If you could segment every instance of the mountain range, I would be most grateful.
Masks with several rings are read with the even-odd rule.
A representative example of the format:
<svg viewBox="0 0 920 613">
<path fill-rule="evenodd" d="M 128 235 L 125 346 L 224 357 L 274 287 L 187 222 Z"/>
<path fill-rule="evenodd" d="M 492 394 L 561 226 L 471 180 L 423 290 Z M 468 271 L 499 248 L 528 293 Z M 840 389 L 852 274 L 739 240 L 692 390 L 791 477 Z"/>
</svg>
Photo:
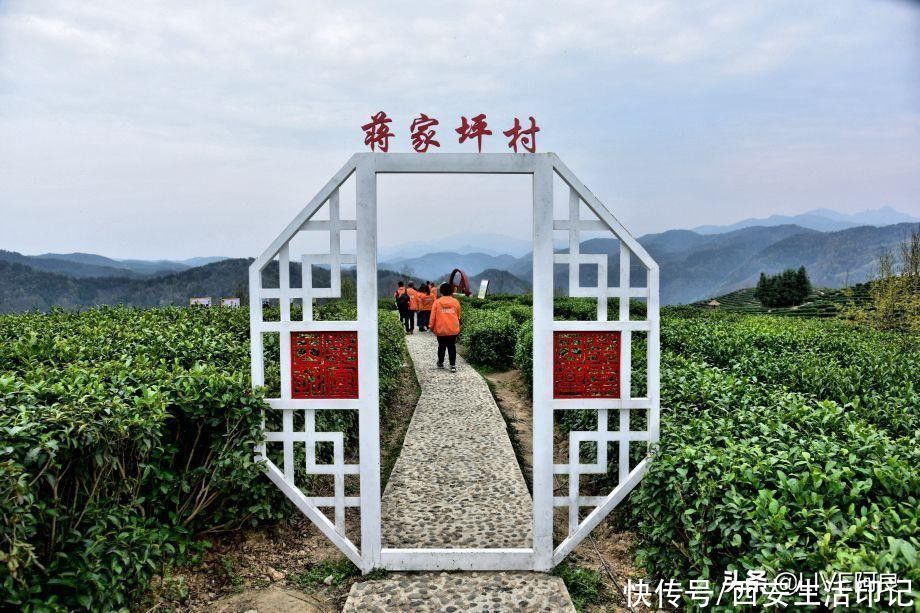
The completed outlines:
<svg viewBox="0 0 920 613">
<path fill-rule="evenodd" d="M 760 272 L 772 273 L 805 265 L 815 287 L 840 287 L 866 281 L 874 271 L 877 255 L 886 250 L 891 251 L 920 226 L 916 221 L 881 226 L 863 225 L 828 232 L 795 224 L 770 224 L 743 227 L 717 233 L 678 230 L 646 235 L 637 239 L 659 264 L 661 272 L 661 299 L 663 304 L 689 303 L 755 285 Z M 120 303 L 138 306 L 185 305 L 191 296 L 246 296 L 249 259 L 206 258 L 178 261 L 115 260 L 92 254 L 46 254 L 31 256 L 0 250 L 0 312 L 57 307 L 73 308 Z M 380 297 L 388 296 L 407 270 L 415 280 L 442 280 L 456 266 L 467 272 L 474 292 L 483 278 L 490 281 L 489 293 L 524 293 L 531 290 L 532 255 L 529 251 L 519 255 L 497 252 L 489 241 L 484 247 L 460 252 L 438 250 L 422 255 L 410 254 L 381 261 L 377 275 Z M 608 284 L 617 285 L 619 250 L 616 239 L 590 238 L 581 243 L 581 252 L 608 255 Z M 553 280 L 557 288 L 567 287 L 567 266 L 557 264 Z M 594 285 L 597 268 L 585 265 L 581 270 L 582 285 Z M 635 287 L 644 284 L 644 271 L 634 260 L 631 277 Z M 328 284 L 328 271 L 318 267 L 313 271 L 316 285 Z M 291 264 L 292 283 L 300 282 L 299 264 Z M 277 271 L 266 270 L 266 284 L 277 278 Z M 830 212 L 817 210 L 824 219 L 832 219 Z M 344 271 L 345 276 L 354 278 L 354 271 Z"/>
<path fill-rule="evenodd" d="M 34 256 L 25 256 L 15 252 L 0 250 L 0 261 L 19 263 L 35 269 L 77 278 L 104 277 L 142 278 L 179 272 L 226 259 L 222 257 L 199 257 L 182 260 L 140 260 L 134 259 L 118 260 L 91 253 L 46 253 Z"/>
<path fill-rule="evenodd" d="M 774 215 L 764 218 L 749 218 L 730 225 L 706 225 L 697 227 L 692 230 L 699 234 L 717 234 L 750 227 L 763 226 L 795 225 L 805 228 L 824 232 L 847 229 L 867 225 L 878 227 L 903 223 L 915 223 L 920 222 L 920 218 L 915 217 L 898 211 L 889 206 L 885 206 L 878 209 L 865 211 L 853 214 L 845 214 L 824 208 L 814 209 L 801 214 L 789 216 L 785 215 Z"/>
</svg>

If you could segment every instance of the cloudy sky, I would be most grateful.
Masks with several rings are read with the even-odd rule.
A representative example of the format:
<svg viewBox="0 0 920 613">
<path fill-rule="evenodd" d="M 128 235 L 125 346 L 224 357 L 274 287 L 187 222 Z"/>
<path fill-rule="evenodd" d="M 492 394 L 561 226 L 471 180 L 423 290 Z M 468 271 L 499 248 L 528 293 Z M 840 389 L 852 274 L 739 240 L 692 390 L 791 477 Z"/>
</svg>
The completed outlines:
<svg viewBox="0 0 920 613">
<path fill-rule="evenodd" d="M 851 212 L 887 205 L 920 215 L 920 5 L 896 0 L 829 0 L 821 2 L 535 2 L 393 3 L 234 2 L 0 1 L 0 247 L 27 253 L 89 251 L 116 257 L 179 258 L 201 255 L 251 255 L 261 251 L 353 152 L 365 149 L 360 126 L 381 108 L 393 117 L 391 151 L 411 151 L 407 125 L 419 111 L 440 119 L 442 151 L 472 151 L 470 143 L 458 144 L 453 130 L 462 115 L 486 114 L 495 135 L 484 142 L 484 151 L 507 151 L 501 132 L 517 117 L 535 116 L 541 127 L 537 150 L 556 152 L 635 234 L 825 207 Z M 380 185 L 382 244 L 459 232 L 505 232 L 524 239 L 530 235 L 527 183 L 507 177 L 438 179 L 406 177 Z"/>
</svg>

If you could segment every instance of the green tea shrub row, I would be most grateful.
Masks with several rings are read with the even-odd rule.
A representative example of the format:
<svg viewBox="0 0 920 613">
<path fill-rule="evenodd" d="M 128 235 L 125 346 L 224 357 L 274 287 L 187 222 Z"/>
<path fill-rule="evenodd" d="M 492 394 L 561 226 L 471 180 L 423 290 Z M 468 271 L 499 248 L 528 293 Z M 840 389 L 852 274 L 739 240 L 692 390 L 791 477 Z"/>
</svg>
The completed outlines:
<svg viewBox="0 0 920 613">
<path fill-rule="evenodd" d="M 0 577 L 5 602 L 18 607 L 104 610 L 126 606 L 134 589 L 146 582 L 166 557 L 185 555 L 198 533 L 277 517 L 279 505 L 272 506 L 273 492 L 252 457 L 253 446 L 261 437 L 261 397 L 250 390 L 247 360 L 248 315 L 238 310 L 168 309 L 149 311 L 130 309 L 99 309 L 80 313 L 50 313 L 0 317 L 0 430 L 4 442 L 0 462 L 4 467 L 2 546 Z"/>
<path fill-rule="evenodd" d="M 663 412 L 661 444 L 647 475 L 629 500 L 639 517 L 640 561 L 653 577 L 673 578 L 720 577 L 726 569 L 765 569 L 772 572 L 860 571 L 895 572 L 902 578 L 920 579 L 917 552 L 920 548 L 920 439 L 895 439 L 833 401 L 818 401 L 665 352 L 662 395 Z"/>
<path fill-rule="evenodd" d="M 662 366 L 662 441 L 648 474 L 629 500 L 640 520 L 641 562 L 653 576 L 664 578 L 720 578 L 726 569 L 760 568 L 778 572 L 851 571 L 891 572 L 918 582 L 920 535 L 920 435 L 905 428 L 893 428 L 876 413 L 863 410 L 868 398 L 898 399 L 904 406 L 917 408 L 909 372 L 916 369 L 916 358 L 893 338 L 824 321 L 776 320 L 762 317 L 678 314 L 669 311 L 663 319 L 664 344 L 688 352 L 689 358 L 664 350 Z M 532 384 L 532 324 L 526 321 L 518 331 L 513 362 Z M 821 378 L 821 363 L 828 364 L 831 373 L 849 357 L 851 390 L 831 400 L 820 397 L 834 386 Z M 594 428 L 594 412 L 564 411 L 559 424 L 564 430 Z M 640 335 L 634 345 L 634 384 L 644 378 L 645 358 Z M 576 302 L 565 307 L 567 317 L 593 316 Z M 781 371 L 794 368 L 805 369 L 807 376 L 793 376 Z M 806 387 L 808 375 L 820 382 Z M 716 367 L 700 359 L 712 356 Z"/>
<path fill-rule="evenodd" d="M 533 385 L 533 320 L 528 320 L 521 325 L 516 340 L 513 361 L 515 367 L 519 369 L 526 384 L 529 393 L 532 397 Z"/>
<path fill-rule="evenodd" d="M 463 313 L 461 335 L 460 341 L 464 344 L 467 350 L 467 359 L 472 363 L 497 368 L 506 368 L 512 366 L 517 336 L 520 325 L 508 311 L 498 309 L 488 310 L 468 310 Z"/>
<path fill-rule="evenodd" d="M 662 345 L 686 355 L 697 356 L 716 366 L 730 368 L 736 373 L 763 381 L 782 385 L 791 390 L 838 402 L 861 414 L 865 419 L 897 436 L 911 435 L 920 429 L 920 390 L 917 386 L 917 373 L 920 362 L 920 348 L 904 343 L 902 339 L 842 322 L 794 320 L 764 316 L 759 317 L 713 314 L 668 317 L 662 328 Z"/>
<path fill-rule="evenodd" d="M 0 316 L 0 533 L 0 599 L 7 607 L 31 610 L 112 610 L 127 606 L 165 561 L 180 562 L 194 553 L 205 533 L 278 518 L 292 510 L 253 459 L 253 447 L 261 438 L 262 396 L 250 389 L 248 311 L 244 309 L 153 309 L 101 308 L 80 313 L 56 312 Z M 381 398 L 392 395 L 405 358 L 405 338 L 393 313 L 380 313 Z M 318 318 L 339 316 L 349 308 L 341 305 L 318 308 Z M 352 438 L 358 423 L 341 425 Z"/>
</svg>

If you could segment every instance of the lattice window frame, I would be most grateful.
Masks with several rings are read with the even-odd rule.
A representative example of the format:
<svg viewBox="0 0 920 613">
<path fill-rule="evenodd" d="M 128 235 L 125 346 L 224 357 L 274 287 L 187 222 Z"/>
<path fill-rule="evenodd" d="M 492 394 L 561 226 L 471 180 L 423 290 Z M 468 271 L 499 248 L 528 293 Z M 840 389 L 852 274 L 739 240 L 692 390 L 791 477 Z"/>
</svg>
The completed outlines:
<svg viewBox="0 0 920 613">
<path fill-rule="evenodd" d="M 377 341 L 376 243 L 376 190 L 360 179 L 361 156 L 353 156 L 349 161 L 254 262 L 249 270 L 252 382 L 254 386 L 265 386 L 265 368 L 263 354 L 265 333 L 279 333 L 280 395 L 266 399 L 270 411 L 281 411 L 281 430 L 265 432 L 265 441 L 255 448 L 256 459 L 265 463 L 266 474 L 309 519 L 355 564 L 367 572 L 379 561 L 380 527 L 379 439 Z M 294 334 L 339 334 L 345 332 L 357 335 L 357 355 L 371 359 L 358 360 L 357 397 L 295 398 L 293 392 L 292 343 Z M 355 266 L 359 282 L 357 294 L 358 319 L 350 321 L 314 321 L 313 299 L 341 297 L 341 274 L 344 266 Z M 359 424 L 359 464 L 346 462 L 344 432 L 316 431 L 317 412 L 329 410 L 357 411 Z M 301 254 L 301 286 L 292 286 L 290 277 L 291 243 L 302 232 L 326 232 L 329 239 L 327 252 Z M 309 475 L 331 475 L 333 496 L 310 496 L 295 482 L 295 448 L 304 444 L 306 462 L 302 469 Z M 355 174 L 356 219 L 341 219 L 340 188 Z M 358 508 L 361 514 L 360 549 L 346 532 L 345 515 L 348 508 Z M 278 264 L 279 287 L 269 288 L 262 287 L 262 271 L 275 260 Z M 357 245 L 365 244 L 354 254 L 342 253 L 342 231 L 355 231 Z M 264 321 L 263 300 L 279 299 L 280 321 Z M 329 287 L 314 288 L 313 265 L 327 266 L 330 273 Z M 348 475 L 358 475 L 360 485 L 359 496 L 346 496 L 345 482 Z M 332 463 L 318 463 L 317 447 L 321 444 L 332 445 Z M 279 467 L 267 456 L 267 445 L 280 445 L 282 459 Z M 294 319 L 291 312 L 291 301 L 302 300 L 302 318 Z M 303 429 L 294 430 L 295 412 L 302 415 Z M 313 219 L 323 209 L 328 210 L 328 219 Z"/>
<path fill-rule="evenodd" d="M 657 264 L 603 205 L 554 155 L 551 169 L 535 175 L 535 200 L 541 192 L 549 202 L 534 207 L 534 439 L 535 453 L 534 479 L 536 568 L 550 568 L 563 560 L 638 483 L 648 468 L 650 455 L 630 470 L 629 451 L 633 442 L 643 442 L 653 451 L 659 436 L 659 273 Z M 595 332 L 618 331 L 621 337 L 619 360 L 620 398 L 555 398 L 551 374 L 555 365 L 553 335 L 559 332 Z M 588 409 L 597 412 L 597 430 L 568 432 L 568 462 L 552 464 L 552 456 L 537 462 L 537 457 L 548 446 L 552 449 L 553 422 L 557 412 Z M 554 268 L 560 264 L 568 267 L 568 296 L 594 298 L 597 306 L 595 321 L 554 321 Z M 607 254 L 581 254 L 581 232 L 607 232 L 620 243 L 619 280 L 616 286 L 609 286 Z M 608 445 L 611 441 L 618 444 L 616 486 L 607 496 L 585 496 L 580 493 L 580 476 L 604 474 L 608 471 Z M 647 332 L 647 393 L 643 398 L 632 395 L 632 335 L 636 330 Z M 567 216 L 555 220 L 552 206 L 553 184 L 558 178 L 568 189 Z M 567 536 L 553 549 L 553 508 L 565 508 L 568 516 Z M 632 297 L 646 299 L 648 317 L 642 321 L 630 320 L 629 301 Z M 647 282 L 645 287 L 632 287 L 631 266 L 634 259 L 646 268 Z M 647 411 L 646 428 L 640 431 L 631 430 L 631 412 L 637 409 Z M 593 286 L 582 286 L 581 268 L 587 264 L 597 270 L 597 283 Z M 546 497 L 546 490 L 552 491 L 557 474 L 567 482 L 567 495 Z M 568 248 L 556 253 L 553 231 L 566 231 Z M 596 451 L 593 463 L 581 459 L 582 443 L 592 443 Z M 619 298 L 617 316 L 608 322 L 608 297 Z M 582 203 L 597 217 L 593 219 L 581 219 Z M 613 419 L 619 429 L 608 430 Z M 582 520 L 584 508 L 591 509 Z"/>
<path fill-rule="evenodd" d="M 269 409 L 283 411 L 283 431 L 266 434 L 266 442 L 278 442 L 292 449 L 294 443 L 314 441 L 307 453 L 315 453 L 315 443 L 333 443 L 333 465 L 307 464 L 311 471 L 332 470 L 335 480 L 355 472 L 335 450 L 339 433 L 315 433 L 315 410 L 358 410 L 360 497 L 345 497 L 340 487 L 328 498 L 308 498 L 293 482 L 291 454 L 286 450 L 282 468 L 266 460 L 264 443 L 256 446 L 256 460 L 265 460 L 267 476 L 365 573 L 377 567 L 392 570 L 551 570 L 637 485 L 648 466 L 648 457 L 626 475 L 619 475 L 620 483 L 608 496 L 588 498 L 570 489 L 568 497 L 553 497 L 553 471 L 563 474 L 566 466 L 586 475 L 605 466 L 599 459 L 593 464 L 584 464 L 576 455 L 563 465 L 553 465 L 553 418 L 555 410 L 593 409 L 609 418 L 613 410 L 620 417 L 620 431 L 654 446 L 659 438 L 659 281 L 657 264 L 593 194 L 575 176 L 555 154 L 396 154 L 364 153 L 352 157 L 250 267 L 250 309 L 252 385 L 264 387 L 263 332 L 279 332 L 281 340 L 282 397 L 268 399 Z M 500 549 L 381 549 L 380 526 L 379 390 L 377 357 L 376 196 L 378 173 L 409 173 L 526 174 L 533 178 L 533 215 L 534 243 L 533 292 L 534 299 L 533 544 L 530 548 Z M 290 399 L 290 331 L 357 330 L 359 349 L 359 399 Z M 623 332 L 620 387 L 627 390 L 623 398 L 553 399 L 553 331 L 593 331 L 616 330 Z M 580 253 L 578 247 L 580 231 L 608 230 L 621 241 L 621 249 L 641 262 L 649 272 L 646 288 L 631 288 L 628 282 L 609 288 L 606 282 L 581 288 L 578 273 L 569 275 L 569 294 L 597 298 L 597 321 L 588 322 L 553 322 L 553 268 L 559 262 L 576 271 L 585 263 L 597 266 L 599 279 L 606 279 L 606 257 Z M 313 263 L 329 265 L 333 280 L 329 287 L 306 291 L 291 287 L 288 270 L 289 242 L 300 230 L 334 230 L 356 229 L 357 256 L 342 255 L 336 238 L 330 238 L 330 251 L 301 258 L 305 279 L 311 279 Z M 311 297 L 334 297 L 340 292 L 340 266 L 354 263 L 358 273 L 358 319 L 352 322 L 314 322 Z M 640 330 L 648 332 L 648 395 L 644 398 L 632 398 L 630 385 L 631 333 Z M 356 220 L 340 220 L 338 212 L 338 189 L 354 174 L 356 187 Z M 553 182 L 556 175 L 570 187 L 568 219 L 553 220 Z M 556 505 L 570 508 L 570 530 L 565 540 L 553 549 L 553 510 Z M 361 512 L 361 550 L 344 533 L 344 509 L 358 504 Z M 261 271 L 277 256 L 282 282 L 278 289 L 261 288 Z M 648 409 L 648 428 L 642 433 L 629 433 L 629 414 L 622 409 Z M 645 321 L 629 321 L 628 302 L 629 297 L 646 297 L 648 315 Z M 280 299 L 282 322 L 263 322 L 262 299 Z M 572 253 L 554 253 L 553 230 L 569 231 Z M 601 430 L 573 433 L 569 444 L 615 436 L 620 433 Z M 619 320 L 606 322 L 608 296 L 621 296 Z M 290 321 L 291 297 L 304 298 L 303 321 Z M 305 411 L 304 432 L 293 431 L 293 411 Z M 598 219 L 581 220 L 577 209 L 583 201 Z M 330 220 L 310 219 L 326 203 L 330 210 Z M 621 256 L 621 279 L 629 279 L 629 259 Z M 576 523 L 580 507 L 595 507 L 582 522 Z M 319 509 L 334 507 L 332 521 Z"/>
</svg>

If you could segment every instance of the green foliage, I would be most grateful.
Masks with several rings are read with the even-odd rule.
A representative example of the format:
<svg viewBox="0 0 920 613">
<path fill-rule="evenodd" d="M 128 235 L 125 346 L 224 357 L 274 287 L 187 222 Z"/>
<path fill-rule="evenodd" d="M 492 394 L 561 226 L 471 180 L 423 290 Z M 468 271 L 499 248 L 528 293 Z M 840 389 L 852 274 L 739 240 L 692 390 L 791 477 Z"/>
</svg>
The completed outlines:
<svg viewBox="0 0 920 613">
<path fill-rule="evenodd" d="M 762 272 L 753 296 L 767 307 L 788 307 L 801 304 L 812 290 L 804 265 L 797 270 L 788 269 L 776 275 L 768 276 Z"/>
<path fill-rule="evenodd" d="M 474 364 L 499 368 L 506 368 L 512 365 L 519 325 L 513 316 L 504 309 L 482 309 L 464 312 L 460 339 L 467 349 L 467 359 Z"/>
<path fill-rule="evenodd" d="M 533 320 L 528 320 L 522 324 L 517 335 L 513 363 L 520 370 L 529 391 L 532 395 L 533 383 Z"/>
<path fill-rule="evenodd" d="M 920 437 L 898 440 L 832 401 L 815 400 L 665 352 L 662 405 L 670 408 L 663 415 L 661 445 L 646 477 L 630 499 L 640 519 L 640 563 L 655 577 L 720 577 L 725 569 L 765 569 L 769 571 L 861 571 L 894 572 L 917 581 L 920 569 L 910 553 L 920 547 L 920 476 L 914 468 L 920 463 Z"/>
<path fill-rule="evenodd" d="M 846 314 L 851 309 L 863 307 L 870 301 L 870 283 L 858 283 L 849 287 L 840 289 L 826 288 L 813 288 L 802 304 L 786 308 L 765 308 L 754 296 L 756 288 L 745 288 L 714 298 L 718 305 L 710 305 L 710 298 L 693 304 L 693 307 L 755 314 L 769 314 L 803 318 L 835 318 Z M 681 307 L 680 310 L 691 310 L 686 307 Z"/>
<path fill-rule="evenodd" d="M 302 588 L 309 588 L 326 582 L 326 579 L 331 577 L 331 581 L 330 585 L 338 586 L 346 582 L 347 580 L 360 574 L 359 569 L 351 562 L 344 557 L 334 561 L 323 561 L 311 567 L 306 571 L 291 576 L 291 579 L 294 584 Z"/>
<path fill-rule="evenodd" d="M 398 388 L 399 374 L 401 370 L 408 362 L 405 330 L 399 320 L 398 314 L 394 311 L 378 311 L 378 343 L 380 406 L 385 416 L 385 410 L 391 398 Z"/>
<path fill-rule="evenodd" d="M 784 386 L 790 390 L 833 400 L 895 436 L 911 435 L 920 428 L 920 391 L 917 387 L 917 370 L 920 363 L 920 348 L 897 336 L 858 327 L 844 322 L 744 316 L 714 312 L 705 313 L 669 312 L 662 325 L 662 346 L 682 354 L 699 358 L 714 366 L 730 369 L 737 374 Z"/>
<path fill-rule="evenodd" d="M 916 337 L 920 332 L 920 229 L 913 229 L 911 233 L 899 246 L 899 267 L 895 262 L 895 255 L 889 252 L 882 252 L 877 259 L 877 277 L 871 284 L 871 304 L 862 308 L 855 308 L 848 312 L 848 316 L 878 329 L 908 334 Z"/>
<path fill-rule="evenodd" d="M 554 569 L 553 574 L 562 578 L 577 611 L 585 611 L 591 605 L 599 603 L 603 581 L 600 573 L 596 570 L 578 567 L 564 562 Z"/>
<path fill-rule="evenodd" d="M 696 309 L 666 309 L 662 322 L 662 441 L 647 475 L 628 501 L 639 522 L 640 562 L 652 576 L 664 578 L 721 577 L 724 570 L 758 568 L 773 571 L 861 571 L 890 572 L 919 581 L 920 526 L 920 401 L 915 382 L 920 357 L 916 345 L 897 335 L 867 330 L 839 321 L 757 317 Z M 518 330 L 513 363 L 532 377 L 533 324 L 526 322 Z M 586 320 L 596 318 L 596 305 L 583 299 L 555 299 L 556 317 Z M 565 411 L 556 421 L 561 431 L 597 428 L 595 411 Z M 636 333 L 633 348 L 633 383 L 636 396 L 644 393 L 645 360 L 644 339 Z M 609 492 L 611 483 L 600 478 L 585 483 L 585 491 Z M 478 312 L 500 313 L 509 309 L 505 302 L 479 305 Z M 635 445 L 630 460 L 637 463 L 646 451 Z M 642 413 L 634 412 L 636 430 L 641 428 Z"/>
<path fill-rule="evenodd" d="M 202 534 L 279 518 L 293 509 L 253 461 L 253 447 L 262 437 L 262 393 L 250 390 L 248 310 L 244 309 L 155 309 L 101 308 L 80 313 L 62 312 L 0 316 L 0 519 L 0 594 L 6 606 L 32 610 L 110 610 L 125 607 L 165 562 L 181 563 L 200 550 Z M 391 395 L 406 352 L 404 336 L 394 315 L 380 313 L 381 399 Z M 353 317 L 353 303 L 318 307 L 317 318 Z M 339 426 L 353 440 L 357 420 L 323 424 L 318 417 L 317 427 Z M 333 420 L 354 412 L 325 411 L 322 419 Z"/>
<path fill-rule="evenodd" d="M 248 372 L 248 320 L 241 310 L 167 309 L 156 311 L 105 308 L 77 314 L 61 312 L 0 317 L 0 429 L 4 441 L 0 463 L 4 467 L 2 545 L 5 565 L 0 568 L 5 602 L 27 608 L 40 606 L 101 609 L 125 607 L 134 588 L 147 582 L 166 556 L 181 559 L 189 553 L 195 533 L 274 518 L 272 490 L 252 458 L 252 447 L 261 437 L 261 396 L 250 391 Z"/>
</svg>

